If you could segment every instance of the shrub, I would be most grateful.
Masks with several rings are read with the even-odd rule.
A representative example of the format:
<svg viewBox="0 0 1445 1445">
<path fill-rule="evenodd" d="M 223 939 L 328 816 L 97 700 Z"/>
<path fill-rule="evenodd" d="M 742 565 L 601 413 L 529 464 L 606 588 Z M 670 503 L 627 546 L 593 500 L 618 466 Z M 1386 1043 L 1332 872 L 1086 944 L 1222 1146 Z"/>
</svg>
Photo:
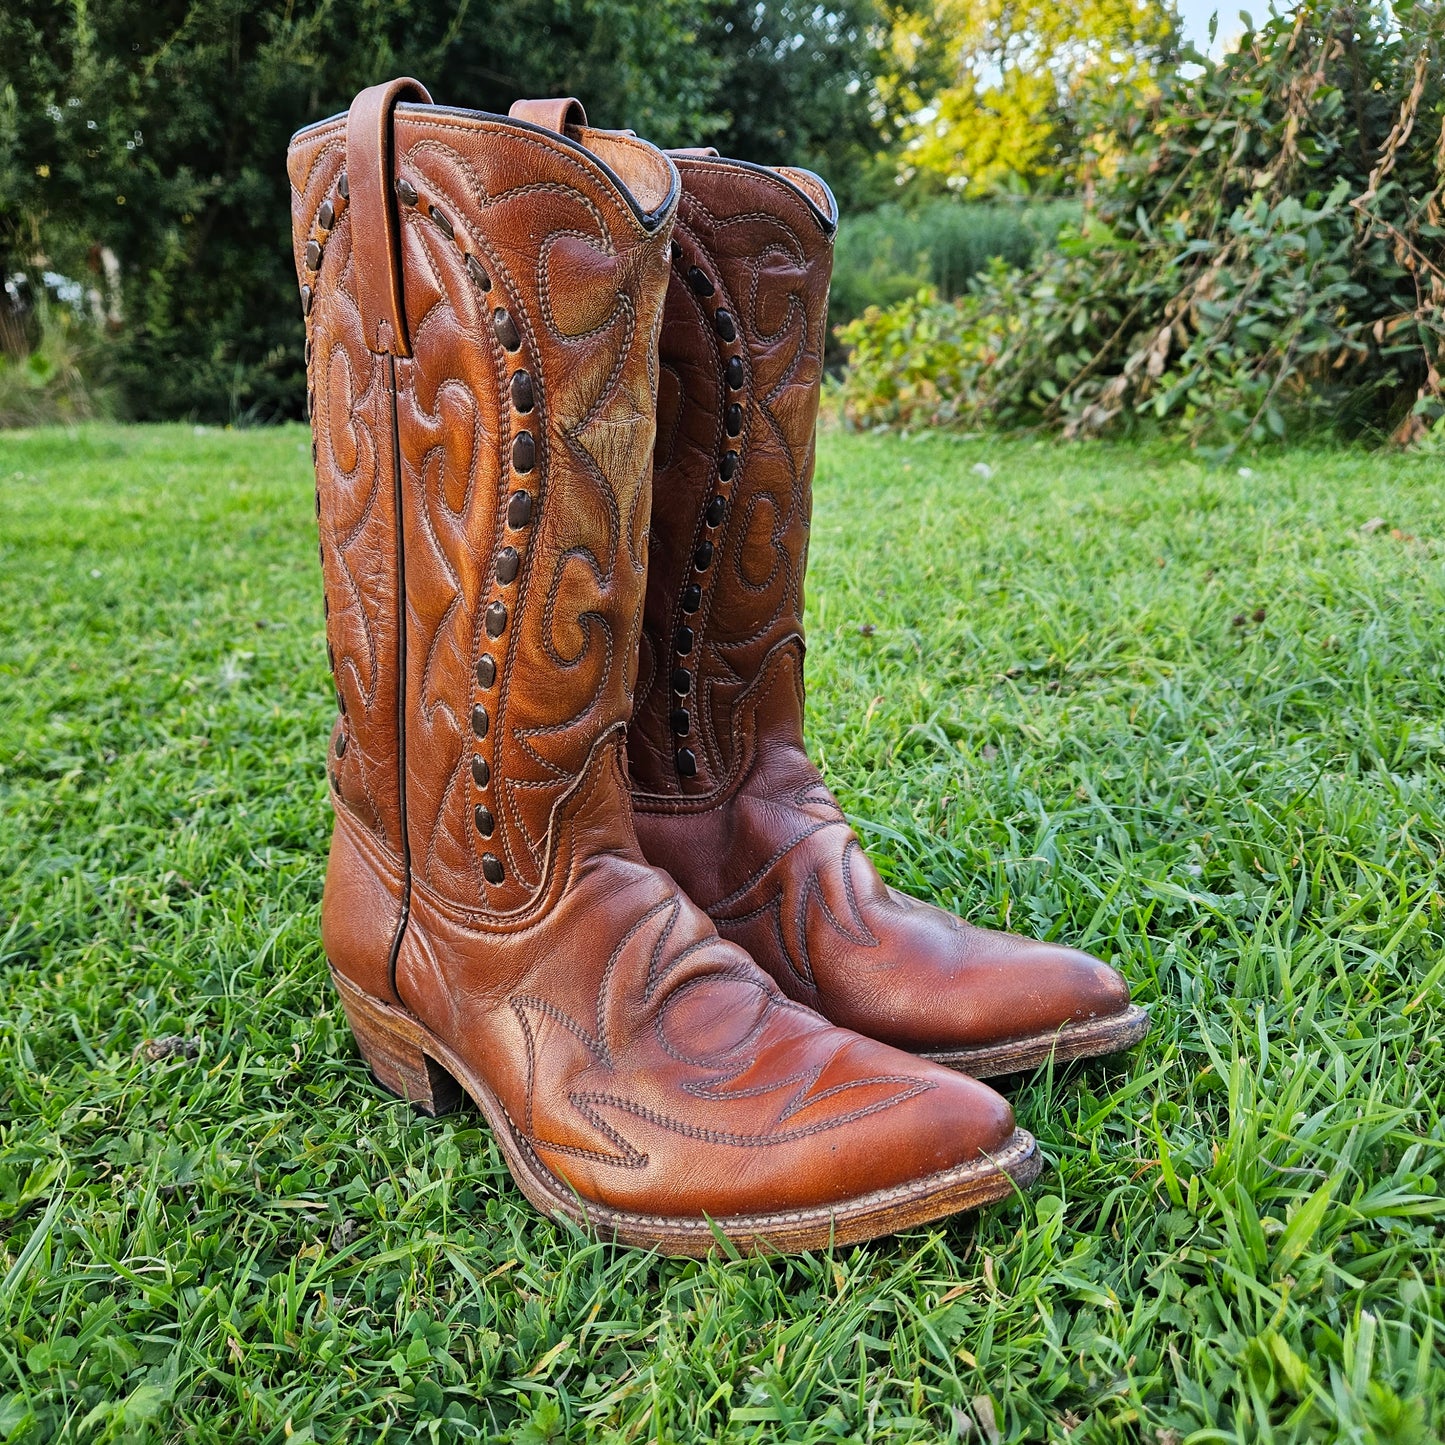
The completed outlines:
<svg viewBox="0 0 1445 1445">
<path fill-rule="evenodd" d="M 1200 444 L 1230 447 L 1326 420 L 1351 432 L 1416 440 L 1441 416 L 1442 299 L 1445 295 L 1445 213 L 1442 209 L 1445 97 L 1440 61 L 1444 18 L 1434 5 L 1352 6 L 1333 0 L 1305 0 L 1298 10 L 1245 35 L 1237 52 L 1170 82 L 1156 107 L 1129 106 L 1117 122 L 1132 146 L 1117 175 L 1102 183 L 1096 206 L 1031 272 L 995 267 L 956 303 L 923 292 L 891 310 L 872 309 L 842 331 L 852 362 L 842 393 L 844 413 L 853 423 L 1036 426 L 1081 436 L 1155 417 Z"/>
<path fill-rule="evenodd" d="M 98 334 L 64 306 L 40 306 L 33 314 L 33 344 L 23 352 L 0 349 L 0 429 L 79 421 L 111 414 L 112 408 L 109 389 L 96 378 L 100 342 Z"/>
<path fill-rule="evenodd" d="M 1027 267 L 1053 242 L 1065 224 L 1079 219 L 1078 203 L 1056 200 L 1041 202 L 973 202 L 942 198 L 913 211 L 893 203 L 856 216 L 844 216 L 839 226 L 829 313 L 836 326 L 860 316 L 869 305 L 889 306 L 911 296 L 927 285 L 949 299 L 958 296 L 997 257 L 1018 268 Z"/>
</svg>

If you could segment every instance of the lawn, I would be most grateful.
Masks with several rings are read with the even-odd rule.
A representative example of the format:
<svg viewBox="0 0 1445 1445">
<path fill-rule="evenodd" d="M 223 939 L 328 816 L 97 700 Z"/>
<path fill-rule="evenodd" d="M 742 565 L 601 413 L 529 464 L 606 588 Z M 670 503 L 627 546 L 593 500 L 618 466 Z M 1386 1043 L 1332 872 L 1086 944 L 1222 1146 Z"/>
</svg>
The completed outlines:
<svg viewBox="0 0 1445 1445">
<path fill-rule="evenodd" d="M 0 1440 L 716 1440 L 1427 1441 L 1445 1429 L 1445 917 L 1445 469 L 1437 459 L 1295 450 L 1220 473 L 1171 450 L 824 435 L 809 578 L 810 738 L 830 780 L 893 883 L 985 921 L 1070 940 L 1119 963 L 1156 1021 L 1135 1055 L 1011 1085 L 1019 1118 L 1041 1138 L 1047 1172 L 1023 1201 L 839 1254 L 772 1261 L 670 1262 L 592 1242 L 532 1213 L 476 1114 L 420 1120 L 371 1083 L 325 980 L 316 924 L 329 826 L 322 760 L 330 718 L 306 433 L 298 428 L 231 433 L 176 427 L 0 437 Z"/>
</svg>

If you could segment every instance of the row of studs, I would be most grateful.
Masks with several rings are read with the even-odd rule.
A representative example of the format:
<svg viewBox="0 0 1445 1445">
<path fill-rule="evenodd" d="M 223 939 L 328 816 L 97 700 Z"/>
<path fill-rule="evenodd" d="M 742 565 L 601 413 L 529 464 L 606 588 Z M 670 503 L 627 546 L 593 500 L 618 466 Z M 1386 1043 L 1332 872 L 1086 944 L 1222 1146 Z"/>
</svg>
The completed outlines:
<svg viewBox="0 0 1445 1445">
<path fill-rule="evenodd" d="M 401 177 L 394 185 L 400 203 L 419 210 L 459 249 L 467 275 L 484 295 L 492 290 L 492 281 L 482 262 L 459 241 L 451 218 L 428 199 L 424 200 L 410 182 Z M 479 747 L 491 733 L 491 718 L 483 695 L 473 705 L 470 724 L 476 745 L 470 766 L 474 784 L 485 800 L 492 779 L 492 766 Z M 507 387 L 513 411 L 522 419 L 536 410 L 535 386 L 530 372 L 518 365 L 511 371 Z M 536 438 L 524 422 L 514 430 L 511 451 L 511 468 L 519 478 L 529 475 L 536 466 Z M 512 489 L 505 509 L 508 532 L 521 534 L 531 525 L 534 497 L 523 485 Z M 508 309 L 499 305 L 492 310 L 493 332 L 510 359 L 522 350 L 521 335 Z M 497 555 L 494 574 L 499 587 L 509 587 L 519 574 L 522 559 L 516 547 L 506 544 Z M 510 619 L 506 603 L 499 598 L 489 604 L 483 614 L 484 632 L 493 643 L 501 640 Z M 494 688 L 499 671 L 494 657 L 483 653 L 475 667 L 476 681 L 482 695 Z M 495 831 L 495 816 L 484 800 L 474 805 L 473 822 L 482 839 L 489 839 Z M 505 867 L 496 855 L 487 851 L 482 858 L 483 877 L 494 886 L 505 880 Z M 324 239 L 309 241 L 305 258 L 308 271 L 314 276 L 322 261 Z M 318 212 L 318 226 L 328 231 L 339 212 L 328 198 Z M 302 287 L 303 312 L 309 316 L 313 289 L 308 285 Z M 341 201 L 347 198 L 347 183 L 344 171 L 337 182 Z M 344 735 L 338 739 L 338 758 L 345 750 Z M 334 656 L 328 642 L 328 654 L 335 672 Z"/>
<path fill-rule="evenodd" d="M 314 297 L 314 280 L 322 262 L 326 242 L 344 210 L 349 196 L 346 171 L 342 171 L 337 178 L 335 197 L 324 198 L 315 217 L 315 227 L 305 249 L 304 262 L 310 280 L 301 285 L 300 292 L 303 319 L 306 324 L 305 361 L 308 381 L 307 396 L 307 416 L 314 419 L 315 407 L 315 387 L 311 376 L 312 346 L 310 319 Z M 348 746 L 348 719 L 345 699 L 339 684 L 335 651 L 328 635 L 326 643 L 327 658 L 335 693 L 340 725 L 335 738 L 334 751 L 337 762 L 344 757 Z M 320 536 L 322 505 L 319 471 L 319 452 L 313 422 L 312 449 L 313 473 L 316 478 L 315 507 L 318 524 L 318 556 L 323 568 L 323 617 L 329 628 L 329 596 L 324 585 L 325 545 Z M 340 794 L 340 778 L 334 766 L 329 772 L 334 791 Z"/>
<path fill-rule="evenodd" d="M 686 283 L 700 301 L 717 307 L 710 313 L 713 328 L 725 348 L 723 352 L 725 449 L 717 465 L 717 487 L 704 509 L 702 518 L 708 533 L 716 533 L 726 516 L 731 486 L 740 465 L 739 441 L 744 419 L 742 403 L 731 398 L 745 386 L 745 367 L 738 341 L 738 328 L 732 313 L 717 304 L 718 287 L 702 268 L 694 264 L 685 273 Z M 686 738 L 691 732 L 691 712 L 687 705 L 695 678 L 686 661 L 697 643 L 693 625 L 681 622 L 673 638 L 674 662 L 671 674 L 672 690 L 679 700 L 670 712 L 670 725 L 675 737 Z M 691 562 L 696 573 L 706 574 L 714 561 L 715 542 L 707 535 L 697 545 Z M 681 612 L 688 617 L 700 610 L 703 586 L 695 580 L 685 584 L 680 600 Z M 695 752 L 685 744 L 676 747 L 674 763 L 680 776 L 691 777 L 698 771 Z M 685 256 L 675 240 L 671 252 L 674 265 L 680 265 Z"/>
</svg>

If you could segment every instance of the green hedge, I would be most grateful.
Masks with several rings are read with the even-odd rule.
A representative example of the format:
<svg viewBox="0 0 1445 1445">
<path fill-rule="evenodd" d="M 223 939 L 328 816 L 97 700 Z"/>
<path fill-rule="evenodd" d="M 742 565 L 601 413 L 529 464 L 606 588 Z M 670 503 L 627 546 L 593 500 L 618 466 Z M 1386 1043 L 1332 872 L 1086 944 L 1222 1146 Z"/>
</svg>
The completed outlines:
<svg viewBox="0 0 1445 1445">
<path fill-rule="evenodd" d="M 928 286 L 947 298 L 957 297 L 997 257 L 1016 267 L 1026 267 L 1053 241 L 1064 226 L 1079 219 L 1081 212 L 1078 202 L 1057 200 L 1034 202 L 985 202 L 941 199 L 912 210 L 895 203 L 853 216 L 844 214 L 839 225 L 830 306 L 830 319 L 835 326 L 860 317 L 869 306 L 890 306 Z"/>
</svg>

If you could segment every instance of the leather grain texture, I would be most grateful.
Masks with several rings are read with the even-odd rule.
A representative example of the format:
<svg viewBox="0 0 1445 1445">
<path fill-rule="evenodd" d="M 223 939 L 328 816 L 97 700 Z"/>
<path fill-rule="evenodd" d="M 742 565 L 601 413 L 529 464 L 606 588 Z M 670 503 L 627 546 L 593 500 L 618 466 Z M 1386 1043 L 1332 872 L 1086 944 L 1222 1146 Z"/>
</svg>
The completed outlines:
<svg viewBox="0 0 1445 1445">
<path fill-rule="evenodd" d="M 803 747 L 803 598 L 835 208 L 827 186 L 814 175 L 683 153 L 674 156 L 683 184 L 660 347 L 660 392 L 650 575 L 640 656 L 639 698 L 628 750 L 638 830 L 646 856 L 669 869 L 725 936 L 746 948 L 788 994 L 838 1023 L 909 1050 L 943 1055 L 1013 1040 L 1039 1041 L 1082 1022 L 1128 1012 L 1128 990 L 1117 971 L 1076 950 L 984 930 L 885 886 Z M 990 1057 L 1005 1073 L 1009 1050 Z"/>
</svg>

